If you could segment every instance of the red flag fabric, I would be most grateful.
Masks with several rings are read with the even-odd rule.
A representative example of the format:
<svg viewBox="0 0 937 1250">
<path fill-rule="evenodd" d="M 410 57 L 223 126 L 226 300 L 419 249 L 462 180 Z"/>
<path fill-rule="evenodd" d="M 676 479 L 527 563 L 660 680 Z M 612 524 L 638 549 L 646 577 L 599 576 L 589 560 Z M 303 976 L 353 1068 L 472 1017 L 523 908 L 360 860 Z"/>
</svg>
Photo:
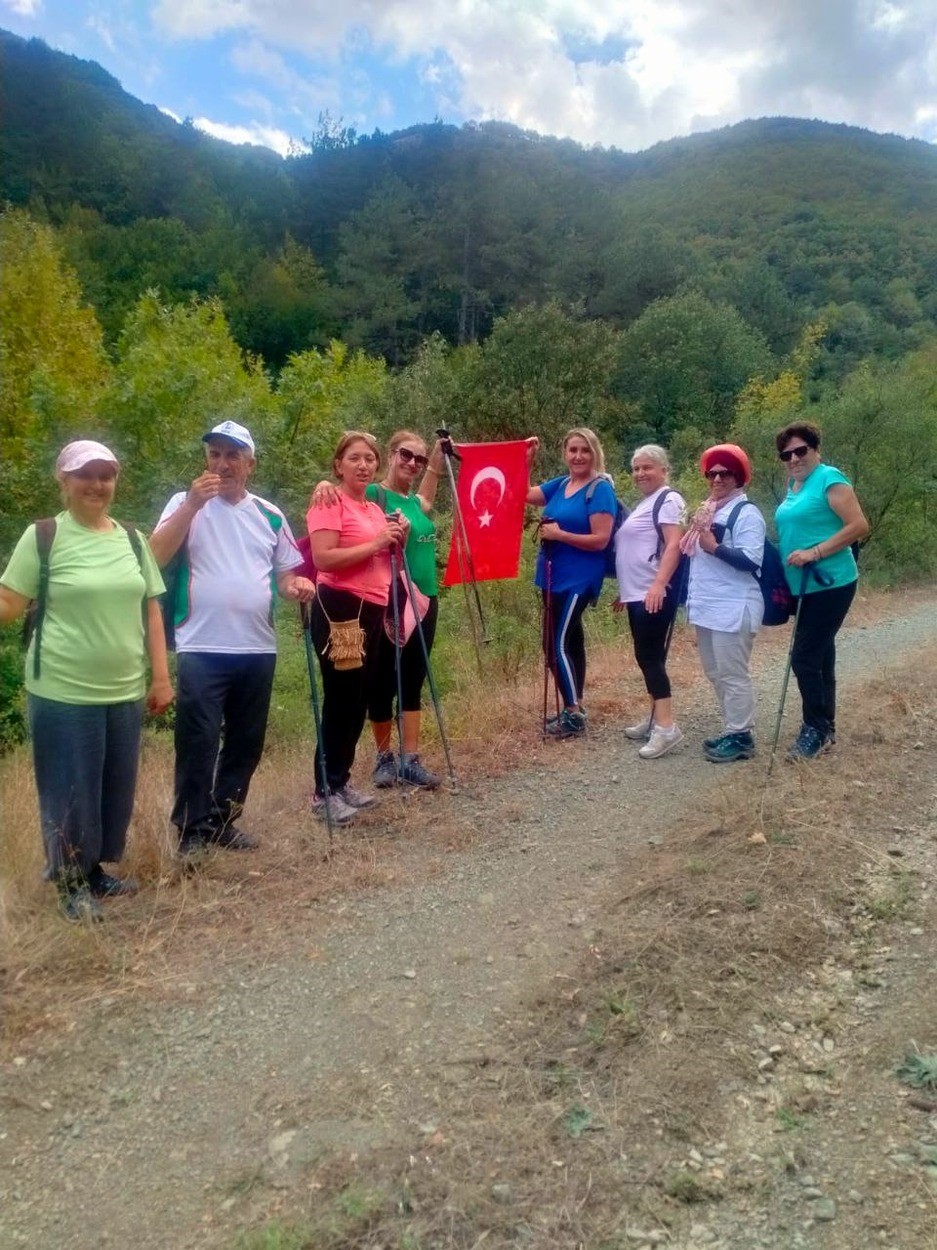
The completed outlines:
<svg viewBox="0 0 937 1250">
<path fill-rule="evenodd" d="M 492 443 L 456 444 L 460 459 L 457 483 L 457 496 L 469 549 L 465 551 L 458 514 L 454 517 L 452 539 L 444 581 L 446 587 L 468 580 L 482 581 L 515 578 L 518 573 L 527 483 L 526 443 L 522 441 Z"/>
</svg>

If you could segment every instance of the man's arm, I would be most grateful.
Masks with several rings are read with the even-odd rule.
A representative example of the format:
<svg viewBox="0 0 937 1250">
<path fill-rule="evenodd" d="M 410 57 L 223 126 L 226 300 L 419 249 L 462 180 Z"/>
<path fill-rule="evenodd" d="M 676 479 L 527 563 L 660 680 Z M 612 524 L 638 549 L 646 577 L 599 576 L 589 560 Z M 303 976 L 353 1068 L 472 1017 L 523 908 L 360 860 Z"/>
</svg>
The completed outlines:
<svg viewBox="0 0 937 1250">
<path fill-rule="evenodd" d="M 220 477 L 214 473 L 206 472 L 194 480 L 183 503 L 159 525 L 150 538 L 149 545 L 158 564 L 161 568 L 166 566 L 185 541 L 192 521 L 204 505 L 219 493 Z"/>
</svg>

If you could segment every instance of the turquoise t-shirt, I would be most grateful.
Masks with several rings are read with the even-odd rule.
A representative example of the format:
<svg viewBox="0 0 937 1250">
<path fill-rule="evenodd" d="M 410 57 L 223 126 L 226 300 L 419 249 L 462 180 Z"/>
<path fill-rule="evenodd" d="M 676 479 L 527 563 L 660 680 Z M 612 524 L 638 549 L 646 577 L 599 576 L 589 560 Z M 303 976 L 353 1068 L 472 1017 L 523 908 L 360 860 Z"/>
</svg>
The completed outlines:
<svg viewBox="0 0 937 1250">
<path fill-rule="evenodd" d="M 786 497 L 775 512 L 781 558 L 785 563 L 785 573 L 791 591 L 800 594 L 802 571 L 786 564 L 787 557 L 794 550 L 810 548 L 827 540 L 842 529 L 843 522 L 827 502 L 827 492 L 833 485 L 850 483 L 843 473 L 834 467 L 821 463 L 801 483 L 800 491 L 794 492 L 790 484 Z M 851 548 L 847 547 L 819 561 L 817 567 L 833 581 L 825 587 L 812 578 L 808 578 L 806 594 L 847 585 L 858 579 L 858 569 Z"/>
<path fill-rule="evenodd" d="M 111 704 L 141 699 L 146 691 L 147 661 L 141 602 L 164 592 L 163 580 L 145 538 L 140 534 L 143 563 L 143 574 L 124 527 L 116 524 L 107 532 L 82 527 L 67 510 L 56 515 L 56 530 L 49 557 L 49 586 L 42 632 L 40 677 L 33 677 L 33 637 L 26 658 L 26 688 L 31 694 L 69 704 Z M 0 580 L 6 587 L 28 598 L 37 597 L 40 565 L 33 524 L 23 533 Z"/>
<path fill-rule="evenodd" d="M 385 512 L 392 513 L 399 508 L 411 525 L 406 548 L 407 562 L 415 585 L 426 596 L 438 595 L 438 583 L 436 563 L 436 528 L 434 523 L 424 511 L 419 499 L 415 494 L 404 495 L 382 487 L 386 498 Z M 373 483 L 366 488 L 366 499 L 376 502 L 378 497 L 378 485 Z"/>
</svg>

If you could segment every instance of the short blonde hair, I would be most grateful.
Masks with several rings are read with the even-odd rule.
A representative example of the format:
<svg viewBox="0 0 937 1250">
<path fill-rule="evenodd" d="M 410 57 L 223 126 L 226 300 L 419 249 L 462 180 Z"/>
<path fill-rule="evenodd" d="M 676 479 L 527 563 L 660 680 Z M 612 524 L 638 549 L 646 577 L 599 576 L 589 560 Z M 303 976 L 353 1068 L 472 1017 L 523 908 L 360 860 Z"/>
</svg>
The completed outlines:
<svg viewBox="0 0 937 1250">
<path fill-rule="evenodd" d="M 338 463 L 343 457 L 351 444 L 358 441 L 364 442 L 377 458 L 377 469 L 381 469 L 382 459 L 379 444 L 372 434 L 363 431 L 351 430 L 344 433 L 337 446 L 333 458 L 333 472 L 337 476 L 337 469 Z"/>
<path fill-rule="evenodd" d="M 635 450 L 631 458 L 632 468 L 636 459 L 643 457 L 652 460 L 668 473 L 671 469 L 671 464 L 668 453 L 662 446 L 655 444 L 645 444 Z"/>
<path fill-rule="evenodd" d="M 562 448 L 564 453 L 569 443 L 575 436 L 583 439 L 589 446 L 593 456 L 593 466 L 596 473 L 602 476 L 606 476 L 604 452 L 601 444 L 596 434 L 590 429 L 586 427 L 577 427 L 568 431 L 562 442 Z"/>
</svg>

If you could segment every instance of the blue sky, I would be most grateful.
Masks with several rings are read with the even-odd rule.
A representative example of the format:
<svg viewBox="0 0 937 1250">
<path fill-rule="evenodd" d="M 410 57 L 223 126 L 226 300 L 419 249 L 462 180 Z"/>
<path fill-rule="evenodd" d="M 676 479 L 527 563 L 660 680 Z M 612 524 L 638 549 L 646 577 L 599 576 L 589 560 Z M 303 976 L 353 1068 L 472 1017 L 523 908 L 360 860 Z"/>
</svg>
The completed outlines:
<svg viewBox="0 0 937 1250">
<path fill-rule="evenodd" d="M 24 37 L 39 36 L 58 49 L 101 63 L 132 94 L 231 141 L 264 143 L 281 151 L 315 132 L 320 113 L 366 134 L 429 121 L 504 120 L 536 131 L 635 151 L 667 138 L 763 115 L 814 117 L 937 141 L 937 13 L 933 0 L 418 0 L 58 0 L 0 0 L 0 25 Z"/>
</svg>

